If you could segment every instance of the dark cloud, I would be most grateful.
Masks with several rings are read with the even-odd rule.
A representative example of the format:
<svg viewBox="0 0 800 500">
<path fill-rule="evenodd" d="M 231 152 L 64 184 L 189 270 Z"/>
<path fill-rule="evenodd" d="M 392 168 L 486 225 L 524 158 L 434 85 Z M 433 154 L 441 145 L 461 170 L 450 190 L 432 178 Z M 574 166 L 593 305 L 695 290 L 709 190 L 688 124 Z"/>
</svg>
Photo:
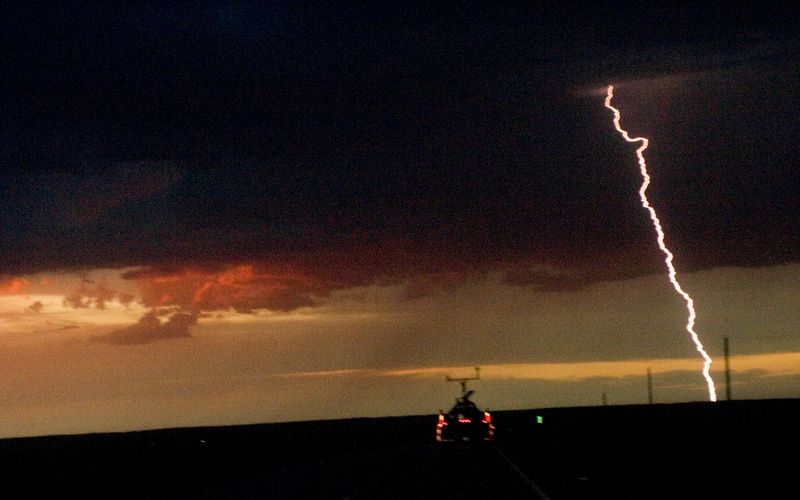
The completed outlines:
<svg viewBox="0 0 800 500">
<path fill-rule="evenodd" d="M 196 324 L 197 319 L 194 315 L 183 313 L 174 313 L 165 323 L 161 321 L 153 311 L 144 315 L 136 324 L 113 331 L 106 335 L 93 337 L 93 341 L 124 345 L 137 344 L 144 344 L 169 339 L 190 337 L 190 327 Z"/>
<path fill-rule="evenodd" d="M 118 293 L 117 295 L 117 299 L 120 303 L 121 304 L 127 308 L 129 307 L 131 303 L 135 300 L 135 295 L 127 293 Z"/>
<path fill-rule="evenodd" d="M 509 269 L 508 282 L 550 289 L 576 288 L 588 282 L 663 271 L 648 221 L 635 196 L 640 181 L 631 148 L 616 135 L 601 97 L 575 91 L 621 81 L 618 97 L 626 126 L 652 137 L 653 197 L 683 270 L 729 265 L 755 266 L 800 260 L 800 241 L 791 208 L 798 205 L 797 145 L 800 54 L 794 9 L 780 6 L 601 9 L 579 5 L 408 9 L 397 7 L 305 7 L 244 2 L 233 8 L 185 10 L 165 5 L 153 8 L 13 9 L 4 16 L 7 113 L 0 137 L 0 160 L 7 173 L 0 181 L 0 269 L 18 274 L 50 270 L 135 266 L 161 276 L 177 273 L 176 283 L 141 279 L 146 303 L 207 310 L 287 310 L 313 305 L 333 289 L 410 280 L 409 297 L 448 288 L 449 277 Z M 68 296 L 71 307 L 102 306 L 111 298 L 89 287 Z M 221 282 L 223 273 L 247 264 L 277 275 Z M 572 275 L 529 271 L 544 268 L 572 271 Z"/>
<path fill-rule="evenodd" d="M 29 306 L 28 306 L 27 310 L 36 313 L 40 312 L 44 307 L 44 306 L 41 301 L 36 301 Z"/>
<path fill-rule="evenodd" d="M 105 280 L 102 280 L 98 283 L 85 277 L 83 277 L 80 285 L 76 290 L 64 296 L 63 303 L 65 306 L 77 309 L 94 307 L 101 310 L 105 309 L 106 303 L 114 299 L 117 295 L 115 291 L 110 288 Z M 125 299 L 128 299 L 126 294 Z"/>
</svg>

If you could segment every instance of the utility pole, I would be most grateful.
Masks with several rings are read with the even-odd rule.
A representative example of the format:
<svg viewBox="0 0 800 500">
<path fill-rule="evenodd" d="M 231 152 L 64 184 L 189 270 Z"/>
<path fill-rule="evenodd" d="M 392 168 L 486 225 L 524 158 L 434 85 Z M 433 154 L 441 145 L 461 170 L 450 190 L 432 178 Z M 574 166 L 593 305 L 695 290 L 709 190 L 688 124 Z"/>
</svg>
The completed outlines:
<svg viewBox="0 0 800 500">
<path fill-rule="evenodd" d="M 726 394 L 726 400 L 730 401 L 732 399 L 731 392 L 731 378 L 730 374 L 729 351 L 729 339 L 726 335 L 724 338 L 724 346 L 725 368 Z"/>
<path fill-rule="evenodd" d="M 607 406 L 607 396 L 606 392 L 602 392 L 602 404 L 603 406 Z"/>
<path fill-rule="evenodd" d="M 647 378 L 648 398 L 648 402 L 649 404 L 653 404 L 654 400 L 653 395 L 652 376 L 650 368 L 647 368 Z"/>
</svg>

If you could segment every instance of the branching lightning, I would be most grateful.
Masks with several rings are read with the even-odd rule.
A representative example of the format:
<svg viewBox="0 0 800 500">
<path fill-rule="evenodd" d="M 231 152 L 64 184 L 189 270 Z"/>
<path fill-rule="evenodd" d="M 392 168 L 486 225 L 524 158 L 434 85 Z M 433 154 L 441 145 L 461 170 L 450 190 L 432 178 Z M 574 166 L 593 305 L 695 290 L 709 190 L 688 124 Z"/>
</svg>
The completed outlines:
<svg viewBox="0 0 800 500">
<path fill-rule="evenodd" d="M 605 106 L 613 112 L 614 117 L 613 122 L 616 129 L 627 142 L 641 142 L 636 151 L 643 181 L 639 191 L 640 198 L 643 207 L 648 210 L 652 222 L 657 234 L 658 245 L 665 256 L 665 261 L 669 274 L 669 279 L 676 291 L 685 301 L 688 313 L 686 329 L 704 360 L 703 375 L 707 384 L 710 401 L 717 401 L 715 386 L 710 374 L 710 367 L 712 360 L 705 350 L 694 328 L 696 313 L 694 307 L 694 302 L 690 295 L 684 291 L 677 279 L 677 273 L 673 263 L 674 256 L 665 243 L 665 235 L 655 209 L 651 205 L 646 195 L 646 191 L 650 183 L 650 178 L 643 153 L 647 149 L 649 142 L 647 138 L 641 137 L 631 138 L 627 132 L 620 127 L 621 112 L 610 104 L 613 97 L 613 85 L 608 85 Z"/>
</svg>

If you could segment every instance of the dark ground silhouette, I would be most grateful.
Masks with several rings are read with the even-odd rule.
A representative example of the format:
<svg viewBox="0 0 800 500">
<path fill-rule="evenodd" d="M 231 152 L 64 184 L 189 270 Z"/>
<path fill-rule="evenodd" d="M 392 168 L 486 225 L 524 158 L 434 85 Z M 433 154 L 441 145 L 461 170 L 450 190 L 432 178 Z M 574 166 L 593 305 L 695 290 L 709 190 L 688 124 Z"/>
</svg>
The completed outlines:
<svg viewBox="0 0 800 500">
<path fill-rule="evenodd" d="M 69 494 L 85 498 L 433 498 L 536 498 L 525 479 L 532 480 L 551 498 L 797 498 L 793 489 L 799 464 L 796 451 L 799 435 L 800 399 L 545 409 L 492 412 L 497 429 L 495 443 L 484 446 L 461 444 L 440 445 L 434 442 L 436 415 L 237 426 L 168 429 L 138 432 L 23 438 L 0 440 L 1 498 L 55 498 Z M 501 456 L 508 457 L 519 470 L 514 470 Z"/>
</svg>

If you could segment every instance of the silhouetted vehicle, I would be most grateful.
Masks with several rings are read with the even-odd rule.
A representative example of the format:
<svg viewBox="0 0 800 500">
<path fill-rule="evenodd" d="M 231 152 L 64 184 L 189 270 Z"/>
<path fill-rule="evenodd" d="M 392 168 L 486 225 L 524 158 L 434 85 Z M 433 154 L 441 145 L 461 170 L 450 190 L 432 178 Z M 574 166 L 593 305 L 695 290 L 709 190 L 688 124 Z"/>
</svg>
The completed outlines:
<svg viewBox="0 0 800 500">
<path fill-rule="evenodd" d="M 445 413 L 440 410 L 436 431 L 436 441 L 441 442 L 464 441 L 488 441 L 494 439 L 494 427 L 491 420 L 491 415 L 489 411 L 484 411 L 478 408 L 475 403 L 468 399 L 475 391 L 468 391 L 459 399 L 449 412 Z"/>
<path fill-rule="evenodd" d="M 491 420 L 490 412 L 479 409 L 475 403 L 468 398 L 475 392 L 466 390 L 466 382 L 472 380 L 480 380 L 480 368 L 476 368 L 476 377 L 456 378 L 446 377 L 447 382 L 461 382 L 462 394 L 450 411 L 446 413 L 440 410 L 436 430 L 436 441 L 441 442 L 464 441 L 488 441 L 494 438 L 494 427 Z"/>
</svg>

